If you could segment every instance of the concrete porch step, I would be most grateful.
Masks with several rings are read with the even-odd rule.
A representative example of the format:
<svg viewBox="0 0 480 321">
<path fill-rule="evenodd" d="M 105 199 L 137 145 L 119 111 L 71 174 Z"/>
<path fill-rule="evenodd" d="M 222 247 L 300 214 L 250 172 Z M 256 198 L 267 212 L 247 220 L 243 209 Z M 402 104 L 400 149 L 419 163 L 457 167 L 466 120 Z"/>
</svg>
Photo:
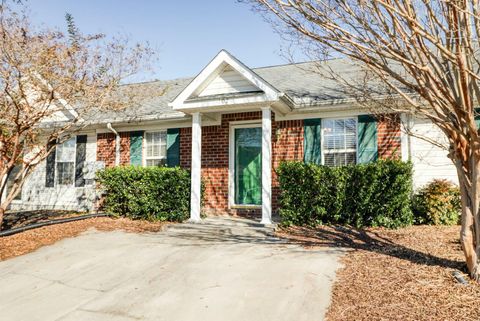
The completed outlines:
<svg viewBox="0 0 480 321">
<path fill-rule="evenodd" d="M 225 216 L 213 216 L 202 219 L 200 222 L 187 222 L 180 224 L 175 224 L 168 226 L 166 231 L 169 236 L 180 238 L 191 238 L 204 239 L 209 241 L 230 242 L 246 242 L 251 243 L 255 242 L 264 243 L 283 243 L 283 240 L 275 236 L 275 225 L 266 226 L 255 220 Z"/>
</svg>

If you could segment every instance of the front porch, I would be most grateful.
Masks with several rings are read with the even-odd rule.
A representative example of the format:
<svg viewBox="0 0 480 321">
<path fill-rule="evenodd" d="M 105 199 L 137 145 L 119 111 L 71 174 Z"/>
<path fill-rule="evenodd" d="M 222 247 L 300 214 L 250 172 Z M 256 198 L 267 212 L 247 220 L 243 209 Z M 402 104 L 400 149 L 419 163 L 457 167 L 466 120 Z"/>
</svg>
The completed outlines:
<svg viewBox="0 0 480 321">
<path fill-rule="evenodd" d="M 272 118 L 270 109 L 266 108 L 260 112 L 235 113 L 223 115 L 220 126 L 210 126 L 202 127 L 198 124 L 202 118 L 202 114 L 194 114 L 191 139 L 191 159 L 192 183 L 191 220 L 200 220 L 200 204 L 201 182 L 202 178 L 205 185 L 205 203 L 204 212 L 212 214 L 261 214 L 263 224 L 271 224 L 272 212 Z"/>
<path fill-rule="evenodd" d="M 192 115 L 191 136 L 186 127 L 180 136 L 184 147 L 180 147 L 183 154 L 191 153 L 190 163 L 181 161 L 181 166 L 191 168 L 191 203 L 190 220 L 194 222 L 201 220 L 201 212 L 221 214 L 254 213 L 261 214 L 261 224 L 272 224 L 272 218 L 274 194 L 272 190 L 272 176 L 273 166 L 272 138 L 276 135 L 272 130 L 272 121 L 277 113 L 283 114 L 290 110 L 289 105 L 282 98 L 279 92 L 251 70 L 225 51 L 221 51 L 205 69 L 179 94 L 171 104 L 174 109 Z M 205 208 L 201 208 L 202 180 L 205 185 Z M 184 150 L 190 146 L 190 151 Z"/>
</svg>

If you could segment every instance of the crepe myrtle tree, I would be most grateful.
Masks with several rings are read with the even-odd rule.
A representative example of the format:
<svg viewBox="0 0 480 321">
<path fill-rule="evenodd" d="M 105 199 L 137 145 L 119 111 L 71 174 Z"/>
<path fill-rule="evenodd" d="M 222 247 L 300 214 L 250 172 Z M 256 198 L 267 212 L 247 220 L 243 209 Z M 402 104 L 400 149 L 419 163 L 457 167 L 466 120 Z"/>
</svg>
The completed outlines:
<svg viewBox="0 0 480 321">
<path fill-rule="evenodd" d="M 144 98 L 147 93 L 138 91 L 133 86 L 121 86 L 122 80 L 148 68 L 155 54 L 147 45 L 132 44 L 125 38 L 117 39 L 107 38 L 102 34 L 86 35 L 80 33 L 70 15 L 66 14 L 67 31 L 39 28 L 32 25 L 22 5 L 15 4 L 15 9 L 5 0 L 0 5 L 0 197 L 0 227 L 6 210 L 9 206 L 34 168 L 52 152 L 56 145 L 64 141 L 86 126 L 96 113 L 115 110 L 119 111 L 129 104 Z"/>
<path fill-rule="evenodd" d="M 352 0 L 346 1 L 324 0 L 253 0 L 249 2 L 272 23 L 282 35 L 293 37 L 302 47 L 325 56 L 348 57 L 374 75 L 377 81 L 393 93 L 409 112 L 431 120 L 445 135 L 448 141 L 449 155 L 457 170 L 462 199 L 461 242 L 469 272 L 476 281 L 480 280 L 480 134 L 475 121 L 476 111 L 480 98 L 480 58 L 479 54 L 480 12 L 480 0 Z M 399 104 L 392 104 L 392 110 L 397 111 Z M 384 104 L 383 108 L 390 109 L 389 104 Z"/>
</svg>

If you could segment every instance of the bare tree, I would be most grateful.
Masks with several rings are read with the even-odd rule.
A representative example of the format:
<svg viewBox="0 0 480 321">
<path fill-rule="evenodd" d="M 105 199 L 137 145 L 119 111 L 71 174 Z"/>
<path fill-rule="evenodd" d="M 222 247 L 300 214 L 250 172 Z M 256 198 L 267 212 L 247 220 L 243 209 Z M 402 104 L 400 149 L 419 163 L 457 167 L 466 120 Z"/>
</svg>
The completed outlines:
<svg viewBox="0 0 480 321">
<path fill-rule="evenodd" d="M 148 46 L 137 44 L 130 45 L 128 39 L 115 39 L 109 40 L 103 35 L 84 35 L 79 32 L 71 16 L 66 14 L 68 33 L 47 29 L 40 29 L 33 26 L 22 8 L 16 11 L 9 7 L 8 1 L 0 3 L 0 196 L 3 195 L 0 205 L 0 227 L 6 210 L 21 189 L 23 184 L 34 168 L 60 143 L 87 126 L 96 113 L 106 110 L 120 110 L 135 100 L 139 99 L 138 92 L 128 86 L 121 86 L 121 81 L 148 67 L 153 53 Z M 7 180 L 11 183 L 7 190 Z"/>
<path fill-rule="evenodd" d="M 353 0 L 345 1 L 323 0 L 252 0 L 255 9 L 263 12 L 280 30 L 284 35 L 294 36 L 298 40 L 323 55 L 348 57 L 366 68 L 398 97 L 410 111 L 431 120 L 446 135 L 449 145 L 449 155 L 457 169 L 462 199 L 462 213 L 461 242 L 470 274 L 475 280 L 480 281 L 480 134 L 475 122 L 475 111 L 480 99 L 479 51 L 480 15 L 480 0 Z"/>
</svg>

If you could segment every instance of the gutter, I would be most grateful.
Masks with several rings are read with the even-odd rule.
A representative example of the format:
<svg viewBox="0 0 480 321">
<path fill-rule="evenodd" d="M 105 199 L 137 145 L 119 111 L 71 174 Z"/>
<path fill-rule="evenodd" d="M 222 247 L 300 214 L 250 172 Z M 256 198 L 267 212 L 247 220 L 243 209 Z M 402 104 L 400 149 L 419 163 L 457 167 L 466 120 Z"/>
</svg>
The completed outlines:
<svg viewBox="0 0 480 321">
<path fill-rule="evenodd" d="M 116 135 L 115 144 L 115 166 L 118 166 L 120 163 L 120 136 L 118 132 L 113 128 L 111 122 L 107 123 L 107 128 Z"/>
</svg>

